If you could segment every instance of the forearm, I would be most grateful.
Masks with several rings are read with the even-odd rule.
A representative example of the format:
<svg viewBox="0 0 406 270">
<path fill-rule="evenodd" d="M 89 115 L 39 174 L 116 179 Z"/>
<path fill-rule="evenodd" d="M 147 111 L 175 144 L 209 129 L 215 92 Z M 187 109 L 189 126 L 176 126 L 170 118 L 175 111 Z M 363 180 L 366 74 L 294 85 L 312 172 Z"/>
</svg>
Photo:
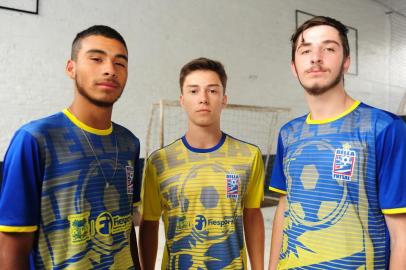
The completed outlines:
<svg viewBox="0 0 406 270">
<path fill-rule="evenodd" d="M 140 226 L 139 233 L 140 259 L 143 270 L 155 270 L 155 264 L 157 252 L 158 243 L 158 239 L 159 221 L 148 221 L 142 220 Z"/>
<path fill-rule="evenodd" d="M 406 269 L 406 213 L 402 213 L 404 214 L 399 214 L 385 215 L 385 219 L 387 224 L 390 235 L 391 248 L 390 263 L 390 270 Z"/>
<path fill-rule="evenodd" d="M 251 269 L 255 270 L 260 269 L 260 270 L 264 269 L 264 222 L 261 210 L 258 208 L 249 209 L 245 208 L 244 211 L 244 217 L 243 215 L 245 237 L 247 249 L 250 260 L 251 265 Z"/>
<path fill-rule="evenodd" d="M 136 232 L 133 223 L 130 236 L 130 248 L 133 261 L 135 269 L 141 269 L 140 263 L 139 260 L 138 250 Z"/>
<path fill-rule="evenodd" d="M 394 243 L 391 248 L 390 263 L 390 270 L 406 269 L 406 243 Z"/>
<path fill-rule="evenodd" d="M 5 270 L 24 270 L 29 269 L 29 255 L 31 250 L 34 237 L 34 233 L 4 233 L 0 232 L 0 269 Z"/>
<path fill-rule="evenodd" d="M 281 196 L 279 202 L 278 206 L 275 213 L 272 230 L 271 247 L 270 251 L 269 266 L 269 270 L 273 270 L 277 269 L 277 267 L 279 260 L 279 256 L 282 245 L 283 237 L 283 233 L 284 215 L 286 200 L 286 196 Z"/>
</svg>

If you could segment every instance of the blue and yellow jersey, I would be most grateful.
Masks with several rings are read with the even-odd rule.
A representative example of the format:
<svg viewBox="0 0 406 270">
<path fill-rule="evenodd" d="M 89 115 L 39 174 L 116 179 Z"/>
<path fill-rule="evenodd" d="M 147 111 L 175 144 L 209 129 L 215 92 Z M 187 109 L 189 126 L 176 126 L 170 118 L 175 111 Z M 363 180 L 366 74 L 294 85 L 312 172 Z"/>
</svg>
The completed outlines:
<svg viewBox="0 0 406 270">
<path fill-rule="evenodd" d="M 148 158 L 144 175 L 142 207 L 144 220 L 158 221 L 162 215 L 165 226 L 166 240 L 166 247 L 162 264 L 162 269 L 246 269 L 246 260 L 243 227 L 243 208 L 259 208 L 263 199 L 264 179 L 264 168 L 261 154 L 259 148 L 224 134 L 218 145 L 210 149 L 197 149 L 189 145 L 184 137 L 166 147 L 155 152 Z"/>
<path fill-rule="evenodd" d="M 277 154 L 270 184 L 270 189 L 287 195 L 288 207 L 285 212 L 284 236 L 279 265 L 279 269 L 386 269 L 389 263 L 389 236 L 383 214 L 406 213 L 406 126 L 400 118 L 390 113 L 369 106 L 357 101 L 352 107 L 337 118 L 324 121 L 311 121 L 310 115 L 298 118 L 285 125 L 280 131 Z"/>
<path fill-rule="evenodd" d="M 104 130 L 93 129 L 76 119 L 69 111 L 65 111 L 46 118 L 31 122 L 18 130 L 13 138 L 5 157 L 3 180 L 0 196 L 0 232 L 36 232 L 36 239 L 32 253 L 32 269 L 134 269 L 130 251 L 129 240 L 132 223 L 132 207 L 139 202 L 140 181 L 137 177 L 139 150 L 139 141 L 130 131 L 114 123 L 111 128 Z"/>
</svg>

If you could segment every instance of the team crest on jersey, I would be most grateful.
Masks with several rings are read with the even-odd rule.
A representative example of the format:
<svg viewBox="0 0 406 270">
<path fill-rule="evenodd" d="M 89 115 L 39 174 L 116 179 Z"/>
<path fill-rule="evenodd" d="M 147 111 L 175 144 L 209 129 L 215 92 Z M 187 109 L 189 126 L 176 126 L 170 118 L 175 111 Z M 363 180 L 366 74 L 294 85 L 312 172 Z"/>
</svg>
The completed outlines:
<svg viewBox="0 0 406 270">
<path fill-rule="evenodd" d="M 130 165 L 125 167 L 126 171 L 127 190 L 127 194 L 133 194 L 133 190 L 134 174 L 134 167 Z"/>
<path fill-rule="evenodd" d="M 227 187 L 226 188 L 226 197 L 229 198 L 236 199 L 239 197 L 240 185 L 240 175 L 235 173 L 227 173 L 226 176 Z"/>
<path fill-rule="evenodd" d="M 351 181 L 351 178 L 353 174 L 353 171 L 356 158 L 356 152 L 350 149 L 352 147 L 347 143 L 343 145 L 343 148 L 336 149 L 335 152 L 333 167 L 333 178 L 338 180 Z"/>
<path fill-rule="evenodd" d="M 88 240 L 90 239 L 90 228 L 89 221 L 88 219 L 90 214 L 89 212 L 85 212 L 85 213 L 69 215 L 68 219 L 70 223 L 70 230 L 69 228 L 70 233 L 71 243 L 76 244 L 80 244 L 84 243 Z"/>
</svg>

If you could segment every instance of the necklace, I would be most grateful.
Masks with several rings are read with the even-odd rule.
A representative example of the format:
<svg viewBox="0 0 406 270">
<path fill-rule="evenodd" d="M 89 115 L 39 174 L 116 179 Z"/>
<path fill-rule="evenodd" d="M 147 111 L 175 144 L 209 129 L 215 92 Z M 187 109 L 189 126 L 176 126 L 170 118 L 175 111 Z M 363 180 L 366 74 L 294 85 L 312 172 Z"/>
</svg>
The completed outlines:
<svg viewBox="0 0 406 270">
<path fill-rule="evenodd" d="M 84 131 L 80 127 L 80 129 L 86 140 L 93 154 L 98 166 L 100 169 L 103 177 L 105 181 L 107 189 L 109 186 L 109 182 L 105 174 L 100 161 L 99 160 L 94 148 L 90 140 Z M 115 160 L 114 171 L 112 176 L 111 178 L 112 180 L 115 176 L 118 165 L 118 144 L 116 135 L 113 130 L 115 141 Z"/>
</svg>

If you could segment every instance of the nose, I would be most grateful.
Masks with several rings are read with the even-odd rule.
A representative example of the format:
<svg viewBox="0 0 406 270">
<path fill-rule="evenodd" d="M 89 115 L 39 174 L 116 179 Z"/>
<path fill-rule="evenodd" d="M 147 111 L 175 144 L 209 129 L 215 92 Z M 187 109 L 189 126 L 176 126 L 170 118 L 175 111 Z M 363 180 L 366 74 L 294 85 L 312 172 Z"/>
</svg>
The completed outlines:
<svg viewBox="0 0 406 270">
<path fill-rule="evenodd" d="M 201 93 L 199 97 L 200 99 L 200 103 L 203 104 L 208 104 L 208 92 L 206 91 L 202 91 L 199 93 Z"/>
<path fill-rule="evenodd" d="M 311 56 L 311 64 L 321 64 L 322 62 L 322 55 L 320 50 L 316 50 L 318 51 L 314 51 Z"/>
<path fill-rule="evenodd" d="M 117 76 L 115 66 L 113 61 L 105 61 L 104 66 L 104 70 L 103 75 L 108 76 L 116 77 Z"/>
</svg>

